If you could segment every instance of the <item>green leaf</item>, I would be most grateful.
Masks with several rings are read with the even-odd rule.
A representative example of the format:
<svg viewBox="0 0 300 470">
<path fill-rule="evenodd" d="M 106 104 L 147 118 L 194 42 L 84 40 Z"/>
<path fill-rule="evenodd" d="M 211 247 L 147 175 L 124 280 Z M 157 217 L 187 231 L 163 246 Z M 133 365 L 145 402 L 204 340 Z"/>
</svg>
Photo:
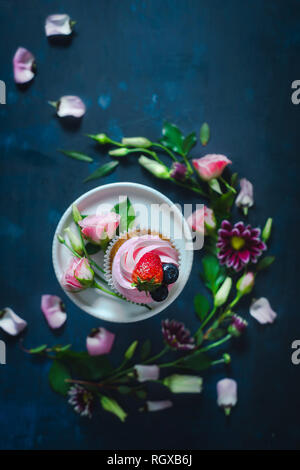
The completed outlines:
<svg viewBox="0 0 300 470">
<path fill-rule="evenodd" d="M 101 395 L 100 398 L 100 402 L 104 410 L 105 410 L 115 415 L 123 422 L 124 422 L 127 416 L 127 414 L 115 400 L 106 396 Z"/>
<path fill-rule="evenodd" d="M 101 249 L 101 246 L 99 245 L 94 244 L 90 243 L 87 243 L 85 247 L 88 254 L 91 255 L 98 253 Z"/>
<path fill-rule="evenodd" d="M 185 137 L 185 138 L 183 142 L 183 152 L 185 155 L 189 155 L 188 154 L 192 148 L 196 145 L 197 141 L 196 133 L 194 132 Z"/>
<path fill-rule="evenodd" d="M 59 149 L 58 151 L 71 158 L 82 161 L 88 162 L 90 163 L 94 161 L 93 158 L 85 154 L 79 152 L 73 151 L 69 151 L 61 150 Z"/>
<path fill-rule="evenodd" d="M 224 329 L 220 328 L 215 328 L 210 331 L 207 337 L 207 339 L 211 341 L 215 341 L 221 338 L 225 335 L 226 331 Z"/>
<path fill-rule="evenodd" d="M 49 374 L 49 380 L 51 388 L 56 392 L 64 396 L 66 395 L 70 386 L 71 385 L 65 382 L 66 379 L 70 379 L 71 377 L 69 370 L 62 362 L 58 360 L 54 360 L 50 369 Z"/>
<path fill-rule="evenodd" d="M 122 201 L 114 206 L 113 211 L 120 215 L 121 219 L 120 218 L 120 223 L 118 229 L 118 234 L 128 230 L 132 225 L 135 219 L 135 212 L 130 200 L 127 196 L 122 200 Z"/>
<path fill-rule="evenodd" d="M 189 369 L 196 371 L 204 370 L 210 367 L 212 361 L 208 356 L 201 352 L 197 352 L 189 356 L 187 356 L 181 361 L 179 365 L 184 368 Z"/>
<path fill-rule="evenodd" d="M 118 389 L 117 387 L 119 393 L 124 394 L 129 394 L 131 392 L 131 388 L 127 386 L 123 385 L 119 386 L 118 385 Z"/>
<path fill-rule="evenodd" d="M 161 140 L 161 143 L 170 149 L 177 153 L 182 154 L 184 153 L 183 143 L 184 141 L 184 137 L 178 127 L 173 124 L 166 122 L 164 122 L 162 133 L 163 136 Z"/>
<path fill-rule="evenodd" d="M 203 274 L 202 276 L 204 280 L 206 285 L 212 292 L 214 294 L 217 292 L 218 288 L 224 280 L 226 276 L 224 267 L 220 266 L 218 259 L 212 255 L 207 255 L 202 259 L 203 269 Z"/>
<path fill-rule="evenodd" d="M 113 369 L 111 364 L 106 355 L 98 356 L 91 356 L 85 351 L 81 352 L 77 352 L 70 350 L 61 351 L 57 354 L 57 358 L 61 359 L 66 366 L 70 369 L 73 377 L 81 379 L 90 380 L 98 380 L 111 373 Z"/>
<path fill-rule="evenodd" d="M 237 183 L 238 177 L 238 173 L 233 173 L 231 177 L 230 183 L 232 187 L 235 187 Z"/>
<path fill-rule="evenodd" d="M 205 296 L 201 294 L 197 294 L 194 298 L 194 307 L 197 315 L 201 321 L 203 321 L 207 314 L 210 308 L 210 306 L 209 302 Z"/>
<path fill-rule="evenodd" d="M 204 334 L 203 334 L 202 330 L 199 329 L 196 333 L 195 335 L 196 345 L 198 346 L 202 344 L 204 338 Z"/>
<path fill-rule="evenodd" d="M 119 163 L 118 161 L 112 161 L 107 163 L 106 163 L 100 167 L 94 172 L 85 179 L 84 182 L 86 182 L 99 178 L 103 177 L 107 175 L 113 171 Z"/>
<path fill-rule="evenodd" d="M 224 194 L 223 195 L 212 200 L 212 208 L 217 216 L 221 219 L 227 217 L 230 212 L 233 203 L 235 198 L 235 194 L 233 191 L 229 191 Z"/>
<path fill-rule="evenodd" d="M 147 396 L 147 392 L 144 390 L 137 390 L 136 389 L 135 394 L 139 399 L 145 399 Z"/>
<path fill-rule="evenodd" d="M 62 352 L 66 351 L 70 349 L 72 345 L 70 344 L 68 344 L 64 346 L 58 345 L 53 346 L 52 350 L 55 352 Z"/>
<path fill-rule="evenodd" d="M 29 349 L 29 352 L 32 354 L 38 354 L 45 351 L 47 348 L 47 344 L 42 344 L 44 345 L 38 346 L 39 347 Z"/>
<path fill-rule="evenodd" d="M 128 348 L 125 353 L 124 356 L 127 361 L 129 361 L 133 356 L 137 347 L 138 343 L 138 342 L 136 339 Z"/>
<path fill-rule="evenodd" d="M 142 361 L 146 360 L 149 356 L 151 351 L 151 342 L 148 338 L 143 344 L 141 348 L 141 351 L 140 356 Z"/>
<path fill-rule="evenodd" d="M 267 268 L 268 267 L 275 261 L 275 256 L 267 256 L 263 258 L 258 262 L 256 270 L 259 271 L 260 271 Z"/>
<path fill-rule="evenodd" d="M 206 123 L 203 123 L 200 129 L 200 140 L 203 146 L 206 146 L 210 138 L 210 129 L 209 125 L 205 122 Z"/>
</svg>

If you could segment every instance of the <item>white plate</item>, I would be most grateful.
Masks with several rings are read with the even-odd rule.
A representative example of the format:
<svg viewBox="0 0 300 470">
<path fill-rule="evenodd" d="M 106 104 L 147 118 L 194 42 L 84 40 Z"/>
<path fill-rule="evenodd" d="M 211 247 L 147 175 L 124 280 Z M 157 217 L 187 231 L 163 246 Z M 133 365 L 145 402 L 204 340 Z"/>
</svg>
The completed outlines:
<svg viewBox="0 0 300 470">
<path fill-rule="evenodd" d="M 172 288 L 168 297 L 164 302 L 152 304 L 152 311 L 142 306 L 132 304 L 103 293 L 96 289 L 88 289 L 78 293 L 65 292 L 68 297 L 80 308 L 86 312 L 100 319 L 114 322 L 125 323 L 143 320 L 155 315 L 169 306 L 179 295 L 183 289 L 189 277 L 193 260 L 193 250 L 186 248 L 191 245 L 192 236 L 188 225 L 181 212 L 169 199 L 159 192 L 149 187 L 134 183 L 114 183 L 95 188 L 79 197 L 74 203 L 78 206 L 80 212 L 89 215 L 95 213 L 98 206 L 104 204 L 111 208 L 118 202 L 119 196 L 128 196 L 138 215 L 134 223 L 145 228 L 149 228 L 150 207 L 154 204 L 160 204 L 162 216 L 155 223 L 151 222 L 151 228 L 159 231 L 165 235 L 175 238 L 176 245 L 180 252 L 181 257 L 180 276 Z M 69 261 L 71 254 L 67 248 L 58 242 L 57 235 L 64 235 L 64 228 L 74 225 L 72 218 L 72 204 L 63 215 L 58 225 L 54 236 L 52 253 L 53 257 L 53 264 L 56 276 L 59 281 L 63 272 Z M 100 252 L 92 257 L 98 264 L 102 265 L 104 255 Z M 147 205 L 147 211 L 139 211 L 138 204 Z M 174 233 L 182 233 L 181 237 L 174 237 Z M 172 206 L 172 216 L 168 211 Z"/>
</svg>

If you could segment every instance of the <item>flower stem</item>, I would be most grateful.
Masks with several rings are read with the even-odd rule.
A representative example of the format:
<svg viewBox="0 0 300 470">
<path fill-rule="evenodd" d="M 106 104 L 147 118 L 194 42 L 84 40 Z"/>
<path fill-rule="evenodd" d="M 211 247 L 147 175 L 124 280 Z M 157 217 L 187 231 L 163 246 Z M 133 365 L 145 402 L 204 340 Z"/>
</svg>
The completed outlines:
<svg viewBox="0 0 300 470">
<path fill-rule="evenodd" d="M 198 350 L 200 352 L 205 352 L 224 343 L 230 339 L 232 335 L 228 334 L 226 336 L 215 342 L 210 344 L 207 346 Z"/>
<path fill-rule="evenodd" d="M 178 160 L 171 150 L 170 150 L 165 146 L 157 142 L 152 142 L 152 146 L 158 147 L 162 149 L 167 153 L 168 153 L 170 157 L 171 157 L 173 161 L 177 162 Z"/>
<path fill-rule="evenodd" d="M 171 181 L 179 186 L 184 187 L 182 188 L 188 189 L 198 194 L 200 194 L 205 197 L 208 197 L 204 191 L 199 187 L 194 187 L 187 183 L 180 182 L 176 180 L 175 179 L 170 177 L 170 181 Z"/>
<path fill-rule="evenodd" d="M 231 191 L 235 194 L 237 193 L 236 189 L 229 184 L 221 175 L 220 178 L 220 179 L 226 187 L 227 189 Z"/>
<path fill-rule="evenodd" d="M 157 162 L 165 166 L 164 164 L 159 158 L 156 153 L 157 152 L 154 152 L 145 148 L 135 148 L 131 150 L 130 149 L 128 153 L 136 153 L 136 152 L 140 153 L 144 153 L 148 154 L 154 158 Z"/>
<path fill-rule="evenodd" d="M 217 308 L 215 305 L 207 317 L 205 318 L 200 327 L 197 331 L 196 334 L 196 336 L 198 332 L 202 330 L 204 326 L 208 323 L 215 313 L 217 309 Z"/>
</svg>

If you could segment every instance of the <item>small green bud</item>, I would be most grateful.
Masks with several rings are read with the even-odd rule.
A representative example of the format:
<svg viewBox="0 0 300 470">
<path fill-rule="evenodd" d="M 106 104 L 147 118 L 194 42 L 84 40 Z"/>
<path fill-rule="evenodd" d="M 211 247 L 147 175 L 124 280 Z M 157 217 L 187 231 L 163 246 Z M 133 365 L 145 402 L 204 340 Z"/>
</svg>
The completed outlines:
<svg viewBox="0 0 300 470">
<path fill-rule="evenodd" d="M 111 142 L 111 140 L 107 135 L 103 133 L 100 133 L 95 135 L 89 134 L 88 133 L 88 137 L 92 138 L 94 140 L 103 145 Z"/>
<path fill-rule="evenodd" d="M 128 154 L 129 153 L 129 149 L 128 149 L 124 147 L 123 148 L 119 148 L 112 150 L 108 152 L 109 154 L 109 155 L 118 157 L 119 156 L 124 156 Z"/>
<path fill-rule="evenodd" d="M 230 292 L 232 285 L 232 279 L 229 277 L 227 277 L 217 292 L 214 299 L 214 303 L 215 307 L 219 307 L 223 305 L 226 302 Z"/>
<path fill-rule="evenodd" d="M 229 364 L 231 361 L 231 357 L 228 353 L 224 353 L 223 355 L 223 359 L 225 364 Z"/>
<path fill-rule="evenodd" d="M 152 144 L 152 142 L 146 138 L 142 137 L 134 137 L 130 138 L 123 138 L 122 140 L 122 144 L 131 147 L 140 147 L 147 148 L 151 146 Z"/>
<path fill-rule="evenodd" d="M 57 238 L 60 243 L 63 244 L 65 243 L 65 239 L 60 235 L 57 235 Z"/>
<path fill-rule="evenodd" d="M 67 233 L 70 243 L 73 249 L 77 254 L 82 255 L 84 251 L 83 249 L 83 245 L 81 240 L 77 235 L 77 234 L 73 232 L 70 228 L 71 227 L 67 227 L 64 231 L 66 233 Z"/>
<path fill-rule="evenodd" d="M 133 356 L 137 347 L 138 343 L 138 342 L 136 339 L 128 348 L 125 353 L 124 356 L 126 360 L 130 360 Z"/>
<path fill-rule="evenodd" d="M 236 287 L 237 291 L 242 295 L 244 295 L 250 293 L 253 288 L 255 280 L 255 276 L 252 272 L 248 272 L 240 277 L 237 282 Z"/>
<path fill-rule="evenodd" d="M 168 168 L 154 160 L 142 155 L 138 160 L 141 165 L 142 166 L 155 176 L 162 179 L 169 179 L 170 177 L 170 173 Z"/>
<path fill-rule="evenodd" d="M 82 217 L 76 205 L 74 204 L 73 203 L 72 209 L 72 213 L 73 219 L 76 224 L 81 220 L 82 220 Z"/>
<path fill-rule="evenodd" d="M 265 243 L 270 238 L 272 226 L 273 220 L 272 218 L 268 218 L 266 222 L 265 226 L 262 233 L 262 239 Z"/>
</svg>

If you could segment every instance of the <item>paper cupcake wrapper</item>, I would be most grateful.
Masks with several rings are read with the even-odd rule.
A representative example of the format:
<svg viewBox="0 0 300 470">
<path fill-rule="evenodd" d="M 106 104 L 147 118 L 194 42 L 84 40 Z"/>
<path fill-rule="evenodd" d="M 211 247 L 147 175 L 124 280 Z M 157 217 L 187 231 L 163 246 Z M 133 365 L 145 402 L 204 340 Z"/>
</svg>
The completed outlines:
<svg viewBox="0 0 300 470">
<path fill-rule="evenodd" d="M 143 228 L 133 228 L 125 231 L 120 234 L 112 239 L 109 244 L 106 250 L 104 257 L 104 269 L 105 271 L 104 276 L 108 284 L 112 290 L 120 295 L 129 302 L 134 304 L 141 305 L 141 303 L 136 303 L 130 300 L 118 291 L 114 284 L 112 277 L 110 257 L 111 257 L 111 251 L 114 245 L 119 239 L 137 231 L 139 232 L 139 236 L 145 235 L 149 233 L 149 229 Z M 178 246 L 173 239 L 163 233 L 158 231 L 154 231 L 149 234 L 154 235 L 161 235 L 165 239 L 169 241 L 171 245 L 175 248 L 178 254 L 178 265 L 179 271 L 181 264 L 181 254 Z"/>
</svg>

